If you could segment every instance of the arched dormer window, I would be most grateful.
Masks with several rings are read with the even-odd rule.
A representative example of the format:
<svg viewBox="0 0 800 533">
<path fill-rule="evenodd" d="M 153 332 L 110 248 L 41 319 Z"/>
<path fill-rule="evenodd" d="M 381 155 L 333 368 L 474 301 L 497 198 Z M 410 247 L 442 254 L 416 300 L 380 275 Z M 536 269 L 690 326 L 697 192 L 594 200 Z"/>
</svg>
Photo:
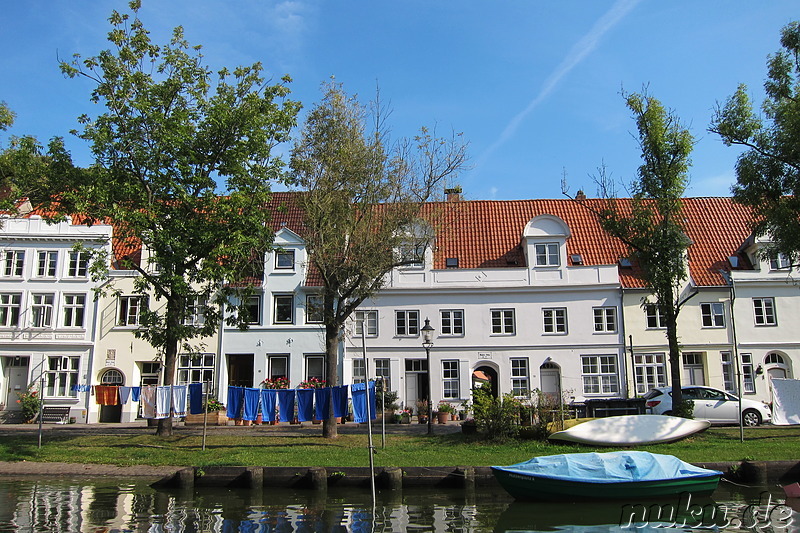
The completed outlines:
<svg viewBox="0 0 800 533">
<path fill-rule="evenodd" d="M 529 265 L 535 268 L 553 268 L 566 264 L 565 243 L 570 234 L 569 227 L 562 219 L 553 215 L 540 215 L 531 220 L 526 226 L 523 235 Z"/>
</svg>

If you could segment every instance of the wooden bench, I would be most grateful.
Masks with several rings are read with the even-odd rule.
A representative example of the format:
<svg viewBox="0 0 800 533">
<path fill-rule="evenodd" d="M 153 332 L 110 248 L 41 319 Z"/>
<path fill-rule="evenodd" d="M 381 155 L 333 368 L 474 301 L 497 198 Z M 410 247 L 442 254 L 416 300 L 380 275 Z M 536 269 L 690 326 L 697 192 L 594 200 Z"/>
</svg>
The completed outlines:
<svg viewBox="0 0 800 533">
<path fill-rule="evenodd" d="M 48 423 L 65 424 L 69 422 L 70 406 L 43 406 L 41 414 L 41 419 L 43 423 Z"/>
</svg>

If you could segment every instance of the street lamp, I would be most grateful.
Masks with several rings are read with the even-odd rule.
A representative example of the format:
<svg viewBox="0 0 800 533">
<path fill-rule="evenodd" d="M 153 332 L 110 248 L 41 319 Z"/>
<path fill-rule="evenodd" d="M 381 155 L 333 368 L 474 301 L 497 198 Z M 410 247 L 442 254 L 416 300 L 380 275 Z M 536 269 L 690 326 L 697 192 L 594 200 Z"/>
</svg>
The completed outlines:
<svg viewBox="0 0 800 533">
<path fill-rule="evenodd" d="M 431 373 L 430 350 L 433 345 L 432 339 L 434 330 L 428 318 L 426 318 L 425 323 L 421 330 L 422 332 L 422 345 L 426 351 L 427 369 L 427 405 L 428 409 L 427 426 L 427 434 L 432 436 L 432 416 L 431 393 Z"/>
</svg>

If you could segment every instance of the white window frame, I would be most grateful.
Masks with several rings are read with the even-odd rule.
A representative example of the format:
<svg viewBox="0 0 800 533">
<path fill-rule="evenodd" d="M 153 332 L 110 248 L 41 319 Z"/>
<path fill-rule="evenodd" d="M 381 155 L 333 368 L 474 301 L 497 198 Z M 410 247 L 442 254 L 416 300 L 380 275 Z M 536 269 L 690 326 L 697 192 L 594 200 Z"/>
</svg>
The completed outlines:
<svg viewBox="0 0 800 533">
<path fill-rule="evenodd" d="M 52 293 L 31 293 L 31 320 L 30 324 L 32 328 L 53 328 L 53 316 L 55 304 L 55 295 Z"/>
<path fill-rule="evenodd" d="M 460 399 L 460 381 L 459 360 L 442 360 L 442 373 L 443 399 L 447 400 Z"/>
<path fill-rule="evenodd" d="M 742 382 L 744 394 L 756 394 L 756 384 L 752 353 L 740 353 L 742 372 Z"/>
<path fill-rule="evenodd" d="M 659 305 L 654 303 L 645 304 L 646 329 L 665 329 L 665 318 Z M 651 325 L 651 322 L 655 323 L 657 325 Z"/>
<path fill-rule="evenodd" d="M 400 267 L 406 269 L 421 269 L 425 267 L 425 256 L 427 245 L 423 244 L 416 244 L 406 243 L 399 246 L 400 262 L 411 261 L 411 262 L 403 265 Z"/>
<path fill-rule="evenodd" d="M 617 355 L 597 354 L 599 355 L 581 355 L 581 367 L 583 387 L 583 393 L 588 396 L 595 395 L 604 395 L 617 394 L 619 391 L 619 384 L 617 368 Z"/>
<path fill-rule="evenodd" d="M 352 382 L 355 383 L 364 383 L 366 379 L 366 372 L 363 358 L 357 357 L 352 360 L 353 375 Z"/>
<path fill-rule="evenodd" d="M 492 335 L 514 335 L 516 330 L 515 325 L 515 310 L 511 308 L 498 309 L 490 309 L 491 327 Z"/>
<path fill-rule="evenodd" d="M 769 262 L 770 266 L 770 270 L 786 270 L 792 267 L 791 260 L 785 255 L 779 252 L 777 255 L 770 258 Z"/>
<path fill-rule="evenodd" d="M 511 376 L 512 394 L 516 397 L 527 397 L 530 392 L 529 361 L 527 357 L 522 357 L 520 358 L 510 358 Z"/>
<path fill-rule="evenodd" d="M 295 313 L 294 294 L 275 294 L 273 297 L 273 317 L 272 324 L 294 324 Z M 278 314 L 279 307 L 283 307 L 286 311 L 286 302 L 288 302 L 289 319 L 279 319 L 279 312 Z"/>
<path fill-rule="evenodd" d="M 186 299 L 186 312 L 184 317 L 183 324 L 188 326 L 201 327 L 205 325 L 205 310 L 207 305 L 208 299 L 200 296 L 190 297 Z"/>
<path fill-rule="evenodd" d="M 419 336 L 420 326 L 420 314 L 418 310 L 395 310 L 395 335 L 398 337 L 415 337 Z"/>
<path fill-rule="evenodd" d="M 256 313 L 249 313 L 249 319 L 247 324 L 254 325 L 261 325 L 262 315 L 262 299 L 261 295 L 253 295 L 248 297 L 246 301 L 244 306 L 251 311 L 255 308 Z"/>
<path fill-rule="evenodd" d="M 39 250 L 37 253 L 37 259 L 36 278 L 55 278 L 57 273 L 58 255 L 58 251 L 48 250 Z"/>
<path fill-rule="evenodd" d="M 47 357 L 47 369 L 45 373 L 45 397 L 55 398 L 60 397 L 68 398 L 77 396 L 77 391 L 73 391 L 73 385 L 77 385 L 80 366 L 80 356 L 67 356 L 56 355 Z"/>
<path fill-rule="evenodd" d="M 275 270 L 286 271 L 295 271 L 295 250 L 281 250 L 275 252 Z"/>
<path fill-rule="evenodd" d="M 324 322 L 324 299 L 323 295 L 317 294 L 306 295 L 306 301 L 305 320 L 307 324 L 319 324 Z"/>
<path fill-rule="evenodd" d="M 284 377 L 288 379 L 290 374 L 290 356 L 287 354 L 270 354 L 268 357 L 268 364 L 267 375 L 269 379 L 274 379 L 280 377 Z M 277 373 L 275 367 L 275 363 L 281 360 L 285 370 L 284 374 Z"/>
<path fill-rule="evenodd" d="M 0 327 L 10 328 L 19 327 L 20 323 L 21 305 L 21 293 L 0 293 Z"/>
<path fill-rule="evenodd" d="M 144 297 L 135 295 L 119 295 L 117 326 L 122 327 L 138 327 L 140 323 L 141 311 L 144 304 Z"/>
<path fill-rule="evenodd" d="M 68 293 L 62 295 L 63 301 L 63 327 L 70 328 L 83 328 L 85 323 L 86 305 L 86 295 L 79 293 Z"/>
<path fill-rule="evenodd" d="M 464 311 L 460 309 L 444 309 L 440 311 L 441 336 L 464 337 Z"/>
<path fill-rule="evenodd" d="M 326 380 L 325 367 L 325 356 L 318 354 L 306 354 L 304 357 L 304 379 L 309 380 L 312 378 L 316 378 L 322 380 Z M 311 373 L 312 362 L 316 365 L 318 364 L 320 369 L 319 373 Z"/>
<path fill-rule="evenodd" d="M 722 370 L 723 386 L 726 391 L 733 394 L 738 394 L 738 389 L 736 379 L 736 375 L 735 366 L 733 360 L 732 353 L 728 351 L 722 351 L 720 355 Z"/>
<path fill-rule="evenodd" d="M 67 273 L 66 277 L 73 278 L 86 278 L 88 275 L 88 268 L 90 255 L 88 251 L 82 250 L 80 251 L 74 250 L 69 251 L 69 258 L 67 268 Z"/>
<path fill-rule="evenodd" d="M 548 242 L 544 243 L 534 243 L 534 254 L 535 256 L 534 263 L 536 267 L 555 267 L 560 266 L 560 243 L 556 242 Z"/>
<path fill-rule="evenodd" d="M 3 262 L 2 269 L 0 269 L 0 275 L 5 278 L 21 278 L 24 273 L 24 264 L 25 250 L 7 250 L 2 252 Z"/>
<path fill-rule="evenodd" d="M 544 333 L 550 335 L 563 335 L 567 334 L 567 309 L 564 307 L 559 307 L 555 308 L 545 308 L 542 310 L 543 326 Z"/>
<path fill-rule="evenodd" d="M 390 359 L 386 358 L 379 358 L 375 360 L 375 377 L 381 377 L 384 383 L 384 390 L 391 391 L 391 368 Z"/>
<path fill-rule="evenodd" d="M 378 337 L 378 310 L 356 310 L 354 314 L 354 335 L 361 338 L 363 325 L 366 321 L 366 331 L 364 334 L 365 337 Z"/>
<path fill-rule="evenodd" d="M 777 326 L 777 319 L 774 298 L 770 297 L 753 297 L 753 307 L 755 326 L 760 327 L 766 327 Z"/>
<path fill-rule="evenodd" d="M 613 306 L 605 306 L 603 307 L 593 307 L 594 327 L 594 333 L 617 333 L 617 309 Z"/>
<path fill-rule="evenodd" d="M 701 308 L 702 328 L 725 328 L 725 313 L 724 304 L 721 302 L 706 302 L 701 304 Z"/>
<path fill-rule="evenodd" d="M 666 386 L 667 382 L 666 377 L 666 357 L 664 353 L 636 353 L 634 356 L 634 379 L 636 394 L 643 394 L 654 388 Z"/>
<path fill-rule="evenodd" d="M 179 385 L 183 385 L 191 383 L 204 383 L 209 382 L 213 388 L 214 380 L 214 371 L 216 364 L 216 358 L 214 353 L 183 353 L 178 355 L 177 380 Z"/>
</svg>

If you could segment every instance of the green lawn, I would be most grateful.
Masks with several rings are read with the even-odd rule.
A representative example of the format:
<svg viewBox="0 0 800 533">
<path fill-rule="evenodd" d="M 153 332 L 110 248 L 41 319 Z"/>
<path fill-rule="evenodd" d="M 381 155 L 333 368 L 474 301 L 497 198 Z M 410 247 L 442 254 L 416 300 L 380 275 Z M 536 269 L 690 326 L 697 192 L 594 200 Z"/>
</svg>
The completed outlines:
<svg viewBox="0 0 800 533">
<path fill-rule="evenodd" d="M 260 435 L 208 435 L 206 451 L 201 450 L 201 436 L 177 435 L 165 440 L 151 434 L 131 436 L 46 436 L 41 450 L 37 449 L 36 435 L 5 436 L 0 442 L 0 461 L 74 462 L 123 465 L 228 466 L 367 466 L 368 462 L 366 435 L 342 435 L 331 441 L 318 436 L 299 437 Z M 593 451 L 609 451 L 614 448 L 597 448 L 578 445 L 560 445 L 531 441 L 516 441 L 504 444 L 489 443 L 455 434 L 430 436 L 388 436 L 386 449 L 380 449 L 380 437 L 376 438 L 375 466 L 446 466 L 469 465 L 480 466 L 510 464 L 526 460 L 534 456 Z M 715 428 L 677 443 L 655 445 L 639 448 L 656 453 L 672 454 L 688 462 L 713 462 L 751 460 L 800 460 L 800 427 L 766 428 L 746 429 L 745 442 L 740 442 L 738 428 Z"/>
</svg>

